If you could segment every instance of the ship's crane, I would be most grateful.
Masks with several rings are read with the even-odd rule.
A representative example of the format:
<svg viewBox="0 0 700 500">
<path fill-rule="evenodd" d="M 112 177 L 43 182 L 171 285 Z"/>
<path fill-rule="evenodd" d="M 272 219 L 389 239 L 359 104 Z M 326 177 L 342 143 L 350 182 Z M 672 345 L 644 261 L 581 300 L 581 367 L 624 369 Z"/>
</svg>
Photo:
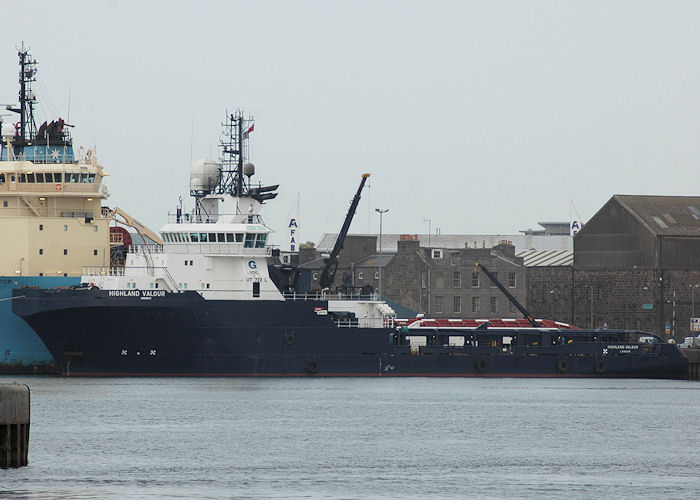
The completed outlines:
<svg viewBox="0 0 700 500">
<path fill-rule="evenodd" d="M 533 327 L 539 328 L 540 326 L 537 322 L 532 316 L 499 281 L 486 267 L 482 265 L 475 261 L 475 268 L 481 268 L 488 277 L 489 277 L 493 284 L 497 286 L 514 306 L 523 314 L 524 318 L 528 320 Z"/>
<path fill-rule="evenodd" d="M 112 217 L 118 222 L 131 227 L 135 229 L 139 235 L 152 241 L 158 245 L 163 245 L 162 239 L 155 233 L 118 207 L 113 209 L 106 209 L 110 211 L 108 215 Z M 118 220 L 119 216 L 122 220 Z"/>
<path fill-rule="evenodd" d="M 335 275 L 339 262 L 339 255 L 341 251 L 351 223 L 357 208 L 365 182 L 370 177 L 370 173 L 363 173 L 361 182 L 353 199 L 340 232 L 330 255 L 326 261 L 320 276 L 319 283 L 322 289 L 328 288 L 333 283 Z"/>
</svg>

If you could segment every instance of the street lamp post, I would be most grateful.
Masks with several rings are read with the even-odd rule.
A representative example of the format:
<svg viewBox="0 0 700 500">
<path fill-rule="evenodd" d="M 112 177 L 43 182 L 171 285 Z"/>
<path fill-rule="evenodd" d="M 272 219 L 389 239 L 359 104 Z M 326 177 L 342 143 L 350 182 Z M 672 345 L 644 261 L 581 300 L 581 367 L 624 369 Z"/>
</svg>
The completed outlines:
<svg viewBox="0 0 700 500">
<path fill-rule="evenodd" d="M 692 284 L 694 285 L 689 285 L 691 288 L 691 325 L 689 326 L 692 326 L 692 318 L 695 318 L 695 301 L 694 297 L 695 293 L 695 287 L 696 289 L 700 285 L 696 284 Z M 691 328 L 690 332 L 692 337 L 691 346 L 695 348 L 695 333 Z"/>
<path fill-rule="evenodd" d="M 384 209 L 376 208 L 375 210 L 380 216 L 380 221 L 379 244 L 379 298 L 381 301 L 382 293 L 382 228 L 382 224 L 383 214 L 389 211 L 389 209 Z"/>
</svg>

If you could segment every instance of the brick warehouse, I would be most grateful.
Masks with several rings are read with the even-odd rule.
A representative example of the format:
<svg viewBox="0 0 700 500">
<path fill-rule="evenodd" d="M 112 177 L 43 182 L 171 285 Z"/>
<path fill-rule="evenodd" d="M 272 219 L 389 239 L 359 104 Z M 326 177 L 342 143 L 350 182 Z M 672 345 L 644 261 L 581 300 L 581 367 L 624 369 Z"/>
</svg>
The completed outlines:
<svg viewBox="0 0 700 500">
<path fill-rule="evenodd" d="M 700 306 L 696 307 L 700 282 L 700 197 L 638 196 L 615 195 L 611 198 L 574 238 L 574 265 L 543 268 L 528 268 L 528 302 L 533 315 L 569 322 L 584 327 L 636 328 L 657 333 L 682 337 L 689 334 L 691 315 L 700 315 Z"/>
</svg>

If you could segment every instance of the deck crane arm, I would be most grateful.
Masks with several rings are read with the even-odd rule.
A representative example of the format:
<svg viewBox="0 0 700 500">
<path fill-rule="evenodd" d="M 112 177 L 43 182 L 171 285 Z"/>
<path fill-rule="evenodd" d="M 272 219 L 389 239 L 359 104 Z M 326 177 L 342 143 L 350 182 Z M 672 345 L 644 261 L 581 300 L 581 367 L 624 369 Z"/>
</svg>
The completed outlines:
<svg viewBox="0 0 700 500">
<path fill-rule="evenodd" d="M 363 173 L 361 182 L 353 199 L 340 232 L 331 253 L 324 266 L 321 272 L 319 283 L 322 289 L 327 288 L 333 283 L 334 278 L 339 262 L 339 254 L 343 247 L 344 241 L 347 235 L 351 223 L 357 208 L 361 196 L 361 192 L 367 179 L 371 175 L 368 173 Z"/>
<path fill-rule="evenodd" d="M 481 268 L 484 272 L 487 275 L 494 285 L 496 285 L 501 291 L 516 308 L 523 314 L 524 318 L 528 320 L 533 327 L 539 328 L 540 326 L 537 322 L 532 316 L 515 298 L 500 282 L 486 267 L 482 265 L 475 261 L 475 268 Z"/>
<path fill-rule="evenodd" d="M 133 228 L 143 237 L 149 239 L 159 245 L 163 245 L 162 239 L 155 233 L 125 212 L 119 208 L 110 209 L 111 216 L 117 221 Z M 119 216 L 121 220 L 118 219 Z"/>
</svg>

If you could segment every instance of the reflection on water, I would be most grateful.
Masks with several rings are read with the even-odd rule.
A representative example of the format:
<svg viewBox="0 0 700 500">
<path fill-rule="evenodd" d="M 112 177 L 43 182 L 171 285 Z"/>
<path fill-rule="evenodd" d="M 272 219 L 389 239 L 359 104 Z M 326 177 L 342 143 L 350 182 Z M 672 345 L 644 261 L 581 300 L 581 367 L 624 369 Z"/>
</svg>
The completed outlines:
<svg viewBox="0 0 700 500">
<path fill-rule="evenodd" d="M 700 461 L 695 438 L 700 420 L 700 386 L 697 382 L 641 380 L 448 379 L 315 379 L 204 379 L 0 377 L 0 382 L 26 382 L 32 390 L 32 419 L 28 468 L 0 471 L 0 493 L 13 498 L 190 498 L 349 498 L 562 497 L 691 498 L 700 490 Z"/>
</svg>

